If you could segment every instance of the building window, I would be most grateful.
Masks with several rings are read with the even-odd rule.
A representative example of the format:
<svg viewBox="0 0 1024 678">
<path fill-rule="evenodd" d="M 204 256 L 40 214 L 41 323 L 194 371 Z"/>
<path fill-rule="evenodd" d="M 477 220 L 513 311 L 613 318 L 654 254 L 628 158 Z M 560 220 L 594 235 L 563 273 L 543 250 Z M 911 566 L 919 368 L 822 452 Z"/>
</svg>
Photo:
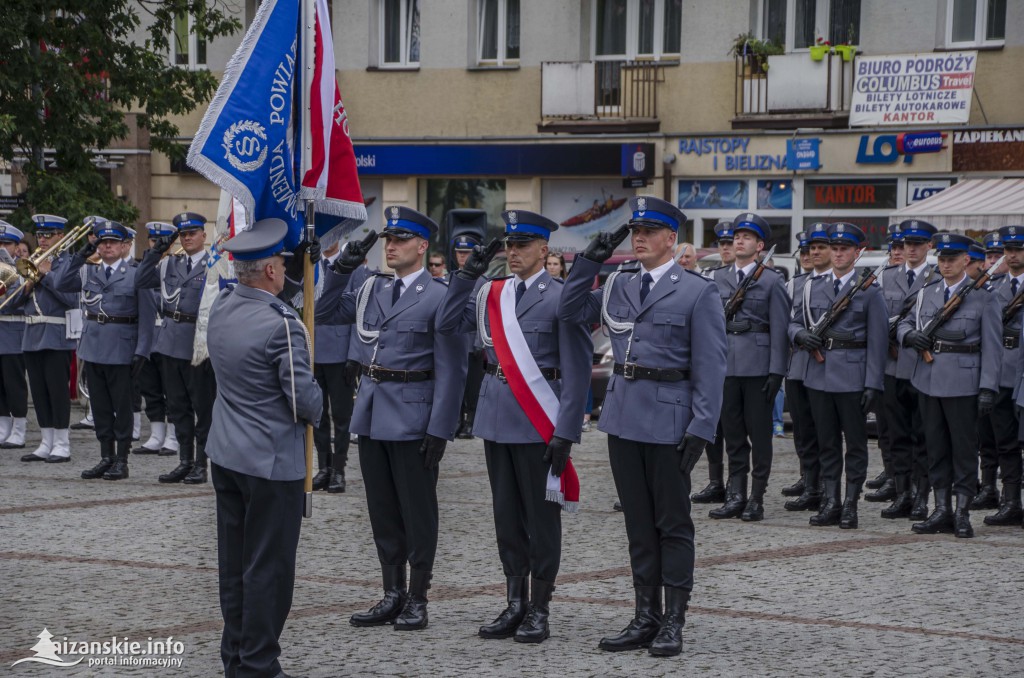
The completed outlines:
<svg viewBox="0 0 1024 678">
<path fill-rule="evenodd" d="M 195 33 L 195 17 L 188 13 L 179 13 L 175 18 L 173 48 L 173 59 L 175 65 L 186 67 L 193 70 L 206 67 L 206 41 Z"/>
<path fill-rule="evenodd" d="M 807 49 L 820 38 L 834 44 L 857 44 L 860 39 L 861 0 L 761 0 L 761 38 L 786 45 L 788 49 Z"/>
<path fill-rule="evenodd" d="M 517 61 L 520 57 L 520 0 L 479 0 L 478 47 L 478 63 L 501 66 L 510 61 Z"/>
<path fill-rule="evenodd" d="M 1001 45 L 1005 42 L 1006 0 L 949 0 L 947 11 L 947 46 L 970 46 Z"/>
<path fill-rule="evenodd" d="M 593 0 L 593 49 L 595 60 L 659 60 L 667 57 L 677 58 L 681 50 L 682 0 Z"/>
<path fill-rule="evenodd" d="M 418 0 L 380 0 L 381 50 L 380 62 L 382 67 L 418 67 L 420 60 L 420 17 Z"/>
</svg>

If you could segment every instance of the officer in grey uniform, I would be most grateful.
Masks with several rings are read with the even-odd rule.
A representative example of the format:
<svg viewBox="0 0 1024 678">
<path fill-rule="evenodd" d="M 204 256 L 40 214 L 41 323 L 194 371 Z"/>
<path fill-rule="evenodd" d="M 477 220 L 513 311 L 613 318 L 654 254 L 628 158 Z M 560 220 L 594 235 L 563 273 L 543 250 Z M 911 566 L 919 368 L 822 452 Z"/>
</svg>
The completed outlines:
<svg viewBox="0 0 1024 678">
<path fill-rule="evenodd" d="M 100 443 L 100 463 L 80 475 L 85 479 L 121 480 L 129 477 L 128 460 L 132 439 L 132 380 L 144 364 L 152 341 L 154 318 L 140 316 L 140 306 L 135 286 L 136 264 L 124 262 L 121 243 L 129 238 L 128 230 L 118 222 L 98 220 L 94 228 L 96 240 L 88 243 L 61 268 L 54 283 L 55 289 L 62 292 L 81 292 L 84 323 L 78 354 L 84 362 L 94 419 L 96 436 Z M 86 260 L 98 251 L 101 265 L 85 267 Z"/>
<path fill-rule="evenodd" d="M 451 241 L 451 251 L 448 261 L 448 271 L 452 274 L 463 267 L 474 247 L 483 243 L 487 227 L 487 214 L 484 210 L 474 209 L 453 209 L 445 214 Z M 466 336 L 468 361 L 466 384 L 464 391 L 457 437 L 461 439 L 470 439 L 474 438 L 473 427 L 477 404 L 480 394 L 486 360 L 483 347 L 476 332 L 471 330 Z M 477 291 L 484 282 L 482 278 L 477 281 Z"/>
<path fill-rule="evenodd" d="M 608 434 L 609 457 L 617 491 L 623 506 L 636 599 L 635 617 L 620 634 L 602 639 L 599 646 L 608 652 L 649 647 L 651 655 L 671 656 L 680 654 L 685 614 L 693 585 L 694 528 L 690 513 L 690 473 L 708 443 L 714 439 L 721 408 L 726 358 L 725 322 L 716 287 L 706 278 L 683 269 L 672 260 L 676 235 L 686 216 L 670 203 L 647 195 L 630 198 L 632 246 L 641 268 L 612 274 L 601 289 L 591 291 L 593 278 L 627 235 L 626 226 L 613 233 L 599 233 L 575 263 L 564 287 L 558 314 L 561 321 L 586 325 L 601 322 L 610 330 L 615 362 L 599 427 Z M 665 609 L 662 613 L 662 586 L 665 594 Z"/>
<path fill-rule="evenodd" d="M 22 347 L 25 328 L 24 316 L 21 308 L 17 307 L 12 299 L 0 312 L 0 449 L 24 449 L 28 404 L 28 391 Z M 25 236 L 21 230 L 0 219 L 0 247 L 3 263 L 13 269 L 15 261 L 15 247 Z M 7 300 L 17 293 L 17 287 L 21 284 L 19 278 L 15 277 L 4 291 L 0 300 Z"/>
<path fill-rule="evenodd" d="M 562 476 L 573 443 L 579 443 L 591 372 L 592 342 L 588 326 L 558 321 L 557 312 L 562 290 L 562 280 L 550 277 L 545 267 L 550 234 L 559 228 L 557 223 L 539 214 L 523 210 L 503 212 L 508 263 L 514 275 L 500 283 L 488 282 L 477 293 L 477 282 L 486 271 L 495 247 L 478 247 L 451 279 L 439 326 L 442 332 L 474 330 L 486 348 L 487 367 L 476 410 L 475 435 L 483 438 L 492 497 L 499 556 L 507 582 L 507 606 L 493 622 L 478 629 L 482 638 L 514 638 L 517 642 L 538 643 L 549 637 L 548 611 L 561 556 L 561 507 L 546 496 L 549 475 Z M 558 400 L 557 420 L 548 441 L 538 430 L 514 394 L 494 346 L 487 298 L 495 284 L 504 285 L 502 294 L 514 294 L 514 313 L 537 367 Z"/>
<path fill-rule="evenodd" d="M 220 652 L 227 676 L 282 676 L 279 639 L 291 607 L 297 548 L 302 517 L 306 425 L 315 425 L 321 416 L 322 396 L 312 374 L 307 332 L 293 312 L 279 297 L 285 286 L 285 237 L 288 225 L 277 219 L 264 219 L 224 243 L 223 248 L 232 253 L 239 284 L 223 289 L 211 308 L 208 335 L 209 357 L 219 376 L 207 447 L 212 464 L 211 475 L 216 497 L 220 599 L 224 625 Z"/>
<path fill-rule="evenodd" d="M 729 462 L 729 479 L 724 506 L 709 512 L 710 517 L 720 519 L 741 517 L 744 521 L 761 521 L 764 515 L 763 500 L 770 473 L 773 453 L 772 430 L 772 408 L 786 371 L 790 348 L 787 332 L 791 306 L 781 274 L 766 268 L 760 277 L 747 288 L 743 305 L 727 325 L 729 352 L 722 410 L 722 425 Z M 747 277 L 753 275 L 758 265 L 756 257 L 772 237 L 768 222 L 756 214 L 744 213 L 735 218 L 733 224 L 735 264 L 715 272 L 714 278 L 724 306 Z M 749 501 L 747 495 L 748 473 L 752 479 Z"/>
<path fill-rule="evenodd" d="M 177 215 L 172 220 L 177 232 L 160 239 L 143 256 L 136 282 L 140 290 L 158 289 L 161 297 L 160 314 L 162 319 L 153 350 L 157 354 L 164 388 L 167 396 L 168 418 L 174 427 L 179 449 L 179 465 L 157 479 L 162 483 L 201 484 L 207 482 L 206 443 L 211 421 L 213 401 L 216 393 L 216 382 L 211 363 L 207 359 L 197 366 L 192 364 L 196 326 L 206 278 L 208 254 L 204 248 L 206 217 L 190 212 Z M 184 253 L 162 258 L 176 238 L 180 240 Z"/>
<path fill-rule="evenodd" d="M 972 239 L 959 234 L 937 232 L 934 242 L 939 258 L 940 279 L 918 291 L 915 310 L 899 323 L 898 336 L 900 343 L 921 353 L 915 362 L 912 380 L 915 389 L 921 393 L 930 482 L 934 489 L 935 509 L 925 521 L 912 525 L 912 531 L 921 534 L 952 532 L 959 538 L 973 537 L 973 530 L 969 518 L 969 506 L 977 487 L 978 453 L 977 419 L 992 410 L 992 397 L 979 398 L 979 390 L 993 393 L 998 389 L 1001 354 L 1000 325 L 983 319 L 985 307 L 991 302 L 990 293 L 984 288 L 976 289 L 967 296 L 951 317 L 931 337 L 922 331 L 961 287 L 975 284 L 965 273 Z M 931 351 L 933 362 L 927 362 L 922 354 Z M 956 495 L 956 510 L 952 509 L 951 495 Z"/>
<path fill-rule="evenodd" d="M 385 597 L 366 613 L 354 614 L 349 621 L 358 627 L 393 623 L 396 630 L 418 630 L 427 627 L 427 594 L 437 546 L 438 525 L 437 482 L 440 464 L 447 442 L 454 438 L 466 373 L 465 342 L 441 335 L 436 329 L 438 313 L 448 288 L 443 281 L 433 278 L 422 264 L 430 240 L 439 228 L 429 217 L 407 207 L 385 207 L 384 249 L 388 265 L 395 270 L 395 277 L 376 274 L 357 290 L 345 292 L 350 274 L 365 258 L 377 235 L 372 233 L 364 242 L 350 242 L 328 272 L 323 294 L 317 303 L 317 322 L 349 323 L 369 349 L 370 363 L 364 364 L 350 430 L 359 435 L 359 454 L 372 530 L 382 570 Z M 409 585 L 406 591 L 406 563 L 410 566 Z"/>
<path fill-rule="evenodd" d="M 70 376 L 72 353 L 77 346 L 77 339 L 68 337 L 68 312 L 76 312 L 79 307 L 79 294 L 72 292 L 63 292 L 56 289 L 55 281 L 71 257 L 65 254 L 50 260 L 40 261 L 38 268 L 42 277 L 37 284 L 28 282 L 19 289 L 19 296 L 10 304 L 23 309 L 26 324 L 22 347 L 33 405 L 41 433 L 41 443 L 32 453 L 22 456 L 22 461 L 46 461 L 52 463 L 67 462 L 70 458 L 69 432 L 70 416 Z M 59 216 L 40 214 L 32 216 L 40 249 L 45 249 L 55 244 L 63 234 L 67 220 Z"/>
<path fill-rule="evenodd" d="M 866 236 L 860 228 L 850 223 L 838 222 L 828 227 L 832 250 L 832 272 L 811 280 L 803 289 L 801 303 L 794 305 L 796 313 L 789 330 L 797 346 L 824 359 L 808 358 L 804 378 L 818 439 L 824 493 L 818 514 L 809 519 L 812 526 L 838 525 L 843 529 L 856 529 L 858 525 L 858 500 L 866 477 L 868 464 L 868 443 L 865 418 L 881 398 L 884 382 L 884 367 L 888 342 L 888 329 L 885 304 L 877 284 L 854 292 L 860 283 L 854 266 L 858 250 L 865 244 Z M 840 298 L 853 294 L 846 309 L 822 336 L 810 330 Z M 841 506 L 840 488 L 845 466 L 846 490 Z M 846 447 L 845 459 L 843 452 L 844 439 Z"/>
</svg>

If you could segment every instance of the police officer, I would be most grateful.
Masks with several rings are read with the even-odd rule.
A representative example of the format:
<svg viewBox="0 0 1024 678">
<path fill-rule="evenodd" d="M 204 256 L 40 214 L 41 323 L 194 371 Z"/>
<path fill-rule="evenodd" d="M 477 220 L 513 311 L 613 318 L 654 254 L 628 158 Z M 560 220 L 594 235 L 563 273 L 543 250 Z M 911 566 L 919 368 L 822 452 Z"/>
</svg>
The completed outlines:
<svg viewBox="0 0 1024 678">
<path fill-rule="evenodd" d="M 239 284 L 222 290 L 211 308 L 208 335 L 209 358 L 219 376 L 208 441 L 212 480 L 216 495 L 220 597 L 224 626 L 220 648 L 226 676 L 282 676 L 279 639 L 291 606 L 302 511 L 305 429 L 319 420 L 322 406 L 321 391 L 313 379 L 306 333 L 297 317 L 279 297 L 285 286 L 285 262 L 288 255 L 283 244 L 288 225 L 277 219 L 264 219 L 224 243 L 224 249 L 232 253 Z"/>
<path fill-rule="evenodd" d="M 68 311 L 78 311 L 79 295 L 74 292 L 64 292 L 56 289 L 55 281 L 71 257 L 65 254 L 54 258 L 47 258 L 39 262 L 38 269 L 41 278 L 38 283 L 27 282 L 20 289 L 20 296 L 10 303 L 23 309 L 26 324 L 22 347 L 33 405 L 41 433 L 41 443 L 32 453 L 22 456 L 22 461 L 46 461 L 52 463 L 68 462 L 70 458 L 69 432 L 70 414 L 70 374 L 72 355 L 78 340 L 68 333 Z M 40 250 L 48 249 L 59 241 L 67 220 L 60 216 L 41 214 L 31 216 Z"/>
<path fill-rule="evenodd" d="M 967 295 L 949 320 L 930 336 L 923 331 L 951 297 L 964 287 L 975 284 L 966 273 L 972 239 L 960 234 L 937 232 L 934 241 L 939 259 L 938 269 L 941 279 L 918 291 L 915 311 L 899 322 L 898 337 L 901 344 L 918 352 L 912 379 L 914 387 L 921 393 L 930 482 L 934 489 L 935 509 L 927 519 L 912 526 L 912 531 L 921 534 L 952 532 L 959 538 L 974 537 L 969 517 L 969 505 L 976 489 L 978 462 L 977 418 L 992 410 L 992 394 L 998 389 L 1001 354 L 999 324 L 983 320 L 983 312 L 990 301 L 990 293 L 982 287 Z M 928 351 L 934 360 L 930 363 L 922 356 Z M 955 514 L 951 500 L 953 493 L 956 497 Z M 979 389 L 990 393 L 979 399 Z"/>
<path fill-rule="evenodd" d="M 761 521 L 764 515 L 763 500 L 772 464 L 772 408 L 786 371 L 790 349 L 787 333 L 791 307 L 781 274 L 764 267 L 759 278 L 747 285 L 743 304 L 733 318 L 727 321 L 729 351 L 722 411 L 722 428 L 729 460 L 729 479 L 724 506 L 709 512 L 710 517 L 720 519 L 741 517 L 745 521 Z M 771 237 L 771 229 L 767 221 L 754 213 L 742 213 L 733 220 L 733 250 L 737 258 L 734 265 L 715 271 L 714 277 L 723 305 L 727 304 L 747 277 L 754 276 L 758 268 L 757 256 Z M 747 496 L 747 474 L 753 478 L 749 500 Z"/>
<path fill-rule="evenodd" d="M 812 526 L 838 525 L 844 529 L 856 529 L 858 525 L 858 501 L 868 467 L 868 445 L 865 417 L 882 395 L 888 336 L 886 309 L 879 288 L 874 284 L 864 289 L 854 266 L 859 251 L 867 237 L 857 225 L 841 222 L 828 226 L 832 252 L 832 273 L 813 279 L 802 291 L 802 303 L 794 304 L 796 314 L 789 330 L 799 348 L 816 355 L 807 361 L 804 383 L 807 388 L 820 450 L 820 463 L 824 494 L 818 514 L 809 519 Z M 846 308 L 822 336 L 810 330 L 845 295 L 852 295 Z M 845 498 L 841 504 L 840 489 L 845 466 L 846 478 Z M 843 440 L 847 445 L 844 459 Z"/>
<path fill-rule="evenodd" d="M 504 211 L 506 249 L 512 277 L 487 284 L 475 295 L 476 282 L 485 271 L 495 247 L 478 248 L 452 278 L 442 311 L 441 330 L 446 332 L 474 330 L 487 348 L 487 371 L 477 407 L 475 434 L 483 440 L 493 500 L 494 517 L 499 555 L 507 582 L 507 608 L 491 623 L 478 629 L 482 638 L 506 638 L 514 635 L 516 642 L 540 643 L 549 636 L 548 611 L 561 556 L 561 524 L 559 503 L 546 499 L 549 474 L 559 478 L 565 470 L 572 444 L 580 442 L 583 414 L 590 382 L 592 342 L 588 326 L 558 321 L 557 311 L 562 292 L 562 280 L 551 277 L 545 269 L 550 234 L 559 228 L 557 223 L 531 211 Z M 538 368 L 546 383 L 538 389 L 558 402 L 557 416 L 552 433 L 539 430 L 505 376 L 508 369 Z M 503 327 L 518 324 L 533 365 L 525 365 L 495 352 L 490 310 L 477 316 L 495 285 L 501 285 L 501 294 L 509 298 L 512 313 L 499 312 Z"/>
<path fill-rule="evenodd" d="M 6 285 L 0 300 L 12 299 L 0 312 L 0 449 L 24 449 L 28 403 L 28 391 L 22 347 L 25 325 L 23 311 L 13 303 L 12 296 L 17 294 L 17 288 L 20 284 L 18 276 L 14 275 Z M 16 247 L 24 237 L 23 231 L 0 219 L 0 256 L 12 273 L 14 269 Z"/>
<path fill-rule="evenodd" d="M 324 291 L 317 303 L 317 321 L 355 324 L 359 339 L 370 347 L 368 363 L 361 366 L 362 373 L 350 430 L 359 435 L 359 454 L 372 530 L 382 570 L 384 598 L 367 612 L 353 615 L 349 621 L 356 626 L 394 625 L 395 630 L 419 630 L 427 627 L 427 595 L 437 547 L 438 511 L 436 488 L 440 464 L 447 442 L 454 438 L 466 372 L 465 344 L 436 332 L 437 314 L 447 289 L 445 282 L 433 278 L 423 265 L 424 255 L 438 227 L 429 217 L 404 206 L 385 207 L 384 250 L 388 266 L 395 270 L 395 276 L 375 275 L 357 290 L 345 292 L 350 274 L 363 260 L 376 238 L 375 232 L 362 242 L 350 242 L 328 273 Z M 406 562 L 410 566 L 408 591 L 406 587 Z"/>
<path fill-rule="evenodd" d="M 100 463 L 81 474 L 83 479 L 121 480 L 129 477 L 128 458 L 132 440 L 132 380 L 144 364 L 151 344 L 154 321 L 152 316 L 144 323 L 135 287 L 136 264 L 124 262 L 122 243 L 130 237 L 127 229 L 118 222 L 102 220 L 94 226 L 96 241 L 87 243 L 60 271 L 54 285 L 61 292 L 81 292 L 84 315 L 84 325 L 78 353 L 85 365 L 97 438 L 100 443 Z M 86 260 L 97 251 L 100 256 L 101 265 L 84 267 Z"/>
<path fill-rule="evenodd" d="M 463 267 L 474 247 L 482 244 L 487 228 L 487 214 L 484 210 L 474 209 L 453 209 L 446 214 L 447 225 L 451 236 L 451 253 L 448 264 L 449 271 L 453 273 Z M 460 421 L 457 436 L 461 439 L 472 439 L 475 414 L 484 375 L 485 362 L 484 349 L 475 331 L 471 331 L 466 334 L 468 362 L 466 384 L 461 408 Z M 483 279 L 478 279 L 476 290 L 484 283 Z"/>
<path fill-rule="evenodd" d="M 898 266 L 904 262 L 904 245 L 900 225 L 897 223 L 889 226 L 887 230 L 887 247 L 889 255 L 889 266 Z"/>
<path fill-rule="evenodd" d="M 649 647 L 651 655 L 670 656 L 681 653 L 681 634 L 693 584 L 694 530 L 689 504 L 690 474 L 706 445 L 713 440 L 721 408 L 726 356 L 724 317 L 715 286 L 699 275 L 682 269 L 673 260 L 673 246 L 685 215 L 670 203 L 647 195 L 630 198 L 632 247 L 641 267 L 611 275 L 601 289 L 591 291 L 593 279 L 628 233 L 626 228 L 599 234 L 576 261 L 563 290 L 558 314 L 560 321 L 587 325 L 601 321 L 610 331 L 615 362 L 599 427 L 608 434 L 609 459 L 624 513 L 636 601 L 635 616 L 620 634 L 602 639 L 600 649 L 616 651 Z M 662 613 L 662 586 L 666 605 Z"/>
<path fill-rule="evenodd" d="M 1000 495 L 996 485 L 996 478 L 999 468 L 999 454 L 997 438 L 991 412 L 978 418 L 978 433 L 981 480 L 978 490 L 970 505 L 970 510 L 990 510 L 998 507 Z M 1003 248 L 998 231 L 984 235 L 984 245 L 972 243 L 969 252 L 971 259 L 967 269 L 967 275 L 974 281 L 1003 256 Z M 995 292 L 1005 278 L 1006 265 L 1004 263 L 987 283 L 986 288 L 991 292 Z"/>
<path fill-rule="evenodd" d="M 997 230 L 984 235 L 982 239 L 985 255 L 985 264 L 984 266 L 986 270 L 995 264 L 1004 254 L 1004 247 L 1001 234 L 1001 231 Z M 1005 262 L 1000 267 L 996 269 L 995 274 L 1001 276 L 1008 272 L 1008 266 Z"/>
</svg>

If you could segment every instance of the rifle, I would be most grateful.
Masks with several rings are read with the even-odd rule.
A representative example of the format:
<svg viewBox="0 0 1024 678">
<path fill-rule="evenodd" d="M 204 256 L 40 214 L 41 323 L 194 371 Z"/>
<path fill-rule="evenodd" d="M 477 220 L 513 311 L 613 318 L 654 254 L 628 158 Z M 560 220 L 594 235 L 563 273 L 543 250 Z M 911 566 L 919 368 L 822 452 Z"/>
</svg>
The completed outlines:
<svg viewBox="0 0 1024 678">
<path fill-rule="evenodd" d="M 773 246 L 759 261 L 757 267 L 751 274 L 747 276 L 726 302 L 725 307 L 726 320 L 732 320 L 739 311 L 743 303 L 747 289 L 760 278 L 763 272 L 766 267 L 766 263 L 771 259 L 777 246 Z"/>
<path fill-rule="evenodd" d="M 1013 298 L 1005 308 L 1002 316 L 1003 326 L 1005 327 L 1010 324 L 1015 315 L 1024 307 L 1024 285 L 1022 288 Z"/>
<path fill-rule="evenodd" d="M 1003 256 L 970 285 L 963 285 L 949 299 L 935 316 L 931 320 L 922 331 L 929 339 L 933 339 L 936 332 L 943 324 L 949 320 L 970 293 L 986 284 L 1004 262 L 1005 256 Z M 929 350 L 925 350 L 920 353 L 926 363 L 932 363 L 935 359 Z"/>
<path fill-rule="evenodd" d="M 848 289 L 845 294 L 835 301 L 832 305 L 813 325 L 809 330 L 815 335 L 822 338 L 827 330 L 835 323 L 844 311 L 848 309 L 857 294 L 871 287 L 888 264 L 885 262 L 871 272 L 865 271 L 856 285 Z M 819 349 L 814 349 L 811 354 L 818 363 L 824 363 L 824 357 Z"/>
<path fill-rule="evenodd" d="M 904 301 L 903 305 L 899 314 L 890 317 L 888 330 L 890 339 L 889 346 L 889 353 L 891 358 L 896 359 L 898 356 L 898 347 L 895 341 L 896 333 L 899 322 L 903 320 L 915 306 L 917 294 L 910 294 Z M 928 285 L 932 276 L 937 269 L 937 266 L 932 266 L 925 278 L 922 287 Z"/>
</svg>

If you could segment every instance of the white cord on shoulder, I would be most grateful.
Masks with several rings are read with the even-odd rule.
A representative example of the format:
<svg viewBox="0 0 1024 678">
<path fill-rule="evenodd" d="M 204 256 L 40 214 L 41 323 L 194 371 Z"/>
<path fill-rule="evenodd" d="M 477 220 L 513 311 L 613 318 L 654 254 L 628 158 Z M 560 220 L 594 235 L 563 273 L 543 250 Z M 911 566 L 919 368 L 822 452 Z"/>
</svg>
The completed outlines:
<svg viewBox="0 0 1024 678">
<path fill-rule="evenodd" d="M 175 309 L 177 309 L 177 303 L 180 297 L 181 291 L 180 286 L 171 295 L 167 292 L 165 279 L 166 275 L 166 270 L 169 263 L 174 257 L 165 257 L 158 265 L 161 294 L 164 301 L 168 304 L 175 304 Z"/>
<path fill-rule="evenodd" d="M 291 399 L 293 414 L 293 421 L 298 424 L 297 411 L 296 396 L 293 355 L 292 345 L 290 335 L 290 329 L 287 316 L 282 316 L 284 324 L 288 346 L 289 367 L 290 371 Z"/>
<path fill-rule="evenodd" d="M 481 342 L 484 347 L 493 347 L 493 342 L 486 329 L 486 300 L 489 294 L 492 282 L 487 280 L 477 293 L 476 302 L 477 326 L 479 335 Z"/>
<path fill-rule="evenodd" d="M 603 322 L 612 333 L 619 334 L 633 331 L 634 323 L 626 321 L 617 321 L 612 319 L 608 313 L 607 306 L 615 281 L 622 271 L 614 271 L 608 277 L 605 284 L 602 298 L 601 313 L 601 317 Z"/>
<path fill-rule="evenodd" d="M 379 330 L 367 330 L 364 326 L 364 316 L 376 277 L 372 276 L 364 282 L 359 291 L 357 297 L 356 321 L 355 325 L 358 336 L 363 343 L 368 344 L 372 343 L 377 340 L 379 334 Z"/>
</svg>

